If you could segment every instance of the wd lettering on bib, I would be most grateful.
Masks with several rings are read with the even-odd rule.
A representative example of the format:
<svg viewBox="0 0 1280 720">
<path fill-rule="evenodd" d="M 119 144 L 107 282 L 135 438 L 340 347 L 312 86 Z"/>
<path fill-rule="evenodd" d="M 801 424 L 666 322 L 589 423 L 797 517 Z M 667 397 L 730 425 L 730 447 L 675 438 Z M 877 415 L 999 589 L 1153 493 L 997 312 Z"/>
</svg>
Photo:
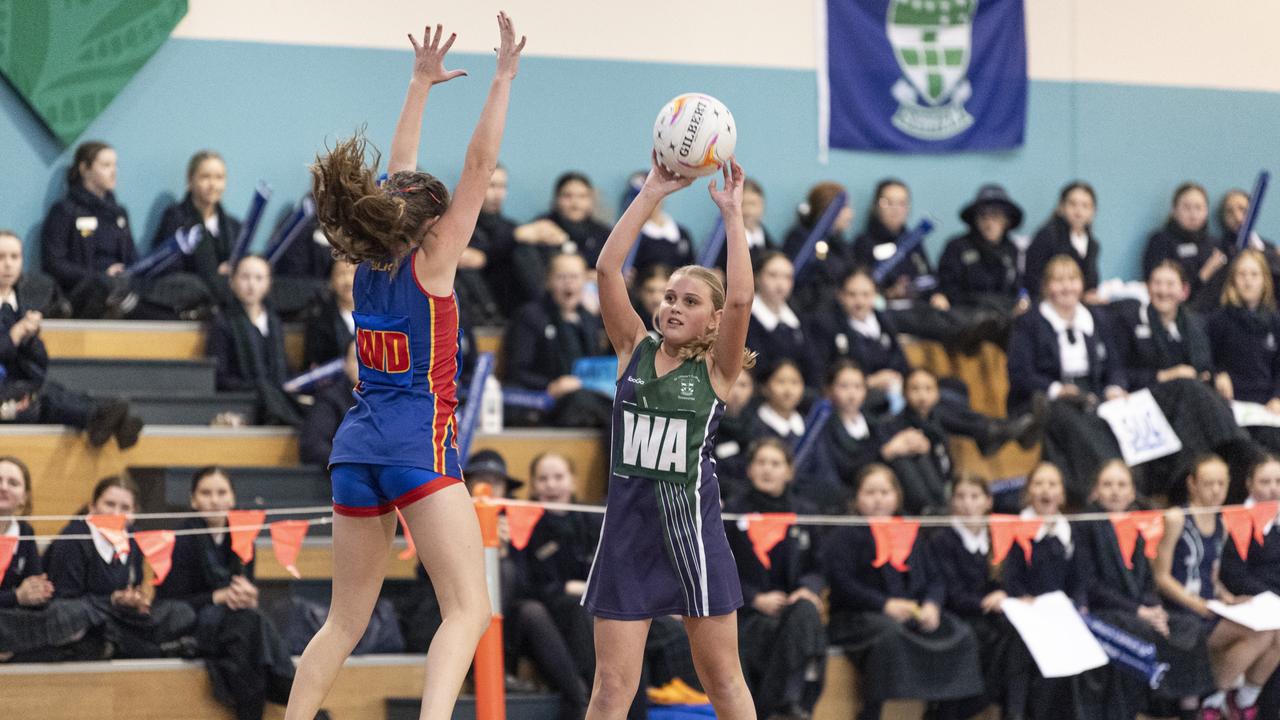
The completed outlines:
<svg viewBox="0 0 1280 720">
<path fill-rule="evenodd" d="M 360 366 L 359 370 L 360 380 L 365 383 L 409 387 L 412 383 L 412 357 L 409 334 L 410 326 L 408 318 L 355 313 L 357 353 Z"/>
<path fill-rule="evenodd" d="M 639 476 L 683 483 L 687 481 L 690 460 L 689 439 L 689 423 L 692 413 L 651 410 L 627 403 L 622 409 L 621 437 L 616 440 L 620 445 L 615 471 L 620 475 Z"/>
</svg>

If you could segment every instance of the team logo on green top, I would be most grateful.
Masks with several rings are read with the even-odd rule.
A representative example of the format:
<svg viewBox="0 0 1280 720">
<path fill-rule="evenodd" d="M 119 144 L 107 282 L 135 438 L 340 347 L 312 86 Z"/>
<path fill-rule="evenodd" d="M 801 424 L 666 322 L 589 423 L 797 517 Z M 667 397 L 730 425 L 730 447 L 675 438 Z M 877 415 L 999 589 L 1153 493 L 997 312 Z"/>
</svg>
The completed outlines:
<svg viewBox="0 0 1280 720">
<path fill-rule="evenodd" d="M 892 0 L 886 17 L 888 39 L 893 48 L 902 76 L 891 90 L 900 106 L 892 118 L 893 125 L 906 134 L 929 140 L 945 139 L 961 133 L 973 124 L 974 118 L 964 107 L 972 92 L 967 73 L 972 53 L 972 22 L 979 0 Z"/>
<path fill-rule="evenodd" d="M 71 144 L 108 105 L 160 47 L 187 11 L 187 0 L 0 0 L 0 72 L 63 144 Z"/>
</svg>

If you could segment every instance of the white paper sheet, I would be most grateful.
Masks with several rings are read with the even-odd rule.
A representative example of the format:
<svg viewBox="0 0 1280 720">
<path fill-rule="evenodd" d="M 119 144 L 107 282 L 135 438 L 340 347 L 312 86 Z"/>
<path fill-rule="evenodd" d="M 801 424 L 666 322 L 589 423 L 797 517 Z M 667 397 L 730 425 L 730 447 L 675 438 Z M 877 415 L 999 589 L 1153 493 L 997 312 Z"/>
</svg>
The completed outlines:
<svg viewBox="0 0 1280 720">
<path fill-rule="evenodd" d="M 1143 389 L 1126 397 L 1108 401 L 1098 406 L 1097 414 L 1109 424 L 1119 444 L 1126 464 L 1133 466 L 1178 452 L 1182 449 L 1182 444 L 1148 389 Z"/>
<path fill-rule="evenodd" d="M 1280 427 L 1280 416 L 1267 410 L 1265 406 L 1259 403 L 1239 401 L 1232 401 L 1232 408 L 1237 424 L 1241 426 L 1255 426 Z"/>
<path fill-rule="evenodd" d="M 1280 629 L 1280 597 L 1269 591 L 1255 596 L 1245 603 L 1231 605 L 1215 600 L 1210 600 L 1207 604 L 1210 610 L 1222 617 L 1256 631 L 1267 631 Z"/>
<path fill-rule="evenodd" d="M 1011 597 L 1003 601 L 1001 608 L 1020 635 L 1036 662 L 1042 675 L 1047 678 L 1069 677 L 1107 664 L 1109 660 L 1104 650 L 1087 627 L 1068 597 L 1061 591 L 1038 596 L 1029 602 Z"/>
</svg>

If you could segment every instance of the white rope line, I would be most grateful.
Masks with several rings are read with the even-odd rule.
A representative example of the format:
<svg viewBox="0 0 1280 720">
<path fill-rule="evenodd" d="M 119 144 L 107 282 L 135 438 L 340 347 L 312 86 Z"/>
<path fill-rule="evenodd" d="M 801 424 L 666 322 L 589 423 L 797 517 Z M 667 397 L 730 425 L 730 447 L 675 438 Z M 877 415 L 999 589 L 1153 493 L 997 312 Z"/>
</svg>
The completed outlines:
<svg viewBox="0 0 1280 720">
<path fill-rule="evenodd" d="M 477 499 L 477 504 L 520 507 L 539 507 L 546 511 L 603 514 L 606 510 L 605 506 L 570 503 L 545 502 L 511 499 Z M 891 517 L 871 518 L 855 515 L 797 515 L 793 524 L 819 526 L 868 526 Z M 893 520 L 916 523 L 923 527 L 950 527 L 956 519 L 965 523 L 979 522 L 977 518 L 949 515 L 928 516 L 892 516 Z M 228 527 L 191 528 L 172 530 L 176 536 L 206 535 L 236 531 L 261 530 L 271 523 Z M 224 517 L 226 512 L 194 512 L 142 513 L 132 515 L 130 519 L 171 519 Z M 1110 521 L 1112 517 L 1142 510 L 1118 513 L 1096 512 L 1061 514 L 1068 522 L 1097 522 Z M 85 520 L 88 515 L 42 515 L 38 516 L 0 516 L 0 523 L 6 524 L 11 520 L 41 521 L 74 520 Z M 333 512 L 327 505 L 297 508 L 280 508 L 260 511 L 268 515 L 295 515 Z M 59 540 L 93 540 L 93 535 L 20 535 L 18 539 L 45 542 Z M 1245 507 L 1241 505 L 1212 506 L 1180 508 L 1186 515 L 1216 515 L 1227 509 Z M 1040 518 L 1022 518 L 1016 515 L 1002 516 L 985 515 L 980 519 L 982 523 L 1018 522 Z M 757 516 L 762 513 L 722 513 L 722 520 L 735 522 Z M 306 518 L 310 523 L 317 525 L 333 524 L 332 514 L 324 517 Z M 1165 509 L 1152 509 L 1151 512 L 1165 513 Z M 138 531 L 124 533 L 132 537 Z"/>
</svg>

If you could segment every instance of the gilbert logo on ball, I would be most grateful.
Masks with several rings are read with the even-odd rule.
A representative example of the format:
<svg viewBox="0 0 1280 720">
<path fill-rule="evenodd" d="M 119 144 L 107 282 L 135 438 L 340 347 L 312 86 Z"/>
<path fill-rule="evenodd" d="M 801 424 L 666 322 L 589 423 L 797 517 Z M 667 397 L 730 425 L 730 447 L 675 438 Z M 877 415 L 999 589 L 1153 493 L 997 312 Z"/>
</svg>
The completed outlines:
<svg viewBox="0 0 1280 720">
<path fill-rule="evenodd" d="M 736 144 L 736 125 L 728 108 L 716 98 L 700 93 L 687 93 L 676 97 L 665 105 L 655 121 L 653 136 L 658 162 L 671 171 L 686 177 L 697 177 L 709 175 L 717 171 L 723 163 L 733 156 Z"/>
</svg>

